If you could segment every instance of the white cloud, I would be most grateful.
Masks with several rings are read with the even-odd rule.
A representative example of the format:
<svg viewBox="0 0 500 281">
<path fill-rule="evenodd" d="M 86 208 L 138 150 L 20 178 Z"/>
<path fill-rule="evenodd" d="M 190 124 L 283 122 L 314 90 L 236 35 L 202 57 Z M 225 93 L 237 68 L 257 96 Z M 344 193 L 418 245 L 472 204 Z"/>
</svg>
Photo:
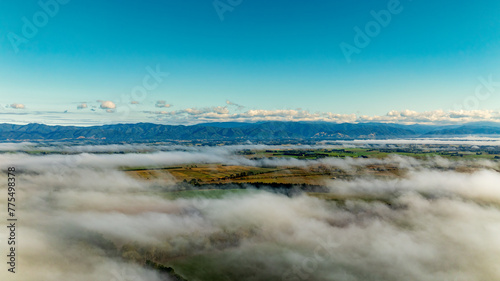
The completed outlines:
<svg viewBox="0 0 500 281">
<path fill-rule="evenodd" d="M 214 107 L 210 107 L 198 109 L 192 108 L 185 109 L 184 112 L 185 112 L 191 115 L 197 115 L 214 114 L 227 114 L 230 112 L 229 111 L 226 106 L 218 106 Z"/>
<path fill-rule="evenodd" d="M 311 112 L 306 110 L 292 109 L 281 109 L 275 110 L 257 109 L 253 109 L 240 113 L 229 110 L 226 106 L 216 106 L 218 107 L 194 108 L 189 108 L 172 112 L 161 111 L 149 112 L 158 115 L 159 120 L 168 120 L 174 117 L 176 122 L 193 123 L 212 121 L 217 121 L 221 122 L 230 121 L 248 122 L 265 121 L 319 121 L 343 123 L 352 123 L 375 122 L 411 124 L 417 123 L 428 124 L 458 124 L 483 121 L 500 122 L 500 112 L 491 110 L 451 111 L 438 110 L 421 112 L 406 110 L 399 111 L 395 110 L 391 111 L 384 115 L 372 115 L 341 114 L 329 112 Z"/>
<path fill-rule="evenodd" d="M 77 108 L 78 109 L 83 109 L 88 107 L 86 103 L 82 103 L 78 105 Z"/>
<path fill-rule="evenodd" d="M 147 112 L 152 113 L 159 115 L 174 116 L 180 118 L 201 120 L 204 119 L 221 119 L 225 118 L 227 119 L 232 117 L 229 114 L 229 109 L 225 106 L 215 106 L 217 107 L 195 108 L 189 108 L 181 110 L 173 111 L 163 111 Z"/>
<path fill-rule="evenodd" d="M 25 105 L 23 104 L 14 103 L 10 105 L 11 108 L 18 109 L 25 109 Z"/>
<path fill-rule="evenodd" d="M 254 109 L 241 113 L 232 113 L 227 106 L 216 106 L 218 107 L 194 108 L 190 108 L 173 112 L 168 112 L 164 111 L 158 112 L 150 112 L 159 115 L 159 119 L 170 118 L 175 117 L 176 121 L 181 121 L 187 123 L 193 123 L 211 121 L 217 121 L 221 122 L 230 121 L 246 122 L 265 121 L 318 121 L 341 122 L 355 122 L 357 117 L 353 114 L 348 115 L 344 114 L 322 113 L 310 113 L 309 111 L 301 110 L 293 110 L 289 109 L 283 110 L 266 110 Z"/>
<path fill-rule="evenodd" d="M 452 123 L 461 123 L 483 121 L 487 121 L 500 122 L 500 112 L 492 110 L 469 110 L 447 111 L 439 110 L 420 112 L 408 110 L 399 111 L 393 110 L 385 115 L 379 116 L 359 116 L 358 121 L 362 122 L 371 121 L 386 122 L 409 123 L 441 123 L 445 124 Z"/>
<path fill-rule="evenodd" d="M 247 122 L 270 121 L 307 121 L 312 122 L 319 121 L 339 123 L 357 123 L 374 122 L 408 124 L 435 124 L 443 125 L 485 121 L 492 122 L 500 122 L 500 111 L 492 110 L 437 110 L 420 112 L 408 109 L 402 110 L 394 110 L 382 115 L 372 115 L 344 114 L 332 112 L 314 112 L 302 109 L 262 109 L 256 108 L 243 110 L 236 104 L 228 100 L 224 106 L 198 107 L 183 108 L 172 111 L 168 110 L 172 105 L 163 100 L 159 100 L 154 103 L 158 110 L 146 111 L 131 108 L 130 113 L 127 118 L 122 114 L 117 114 L 113 117 L 109 116 L 106 123 L 141 122 L 146 122 L 176 124 L 194 124 L 206 122 Z M 11 114 L 12 123 L 23 124 L 35 122 L 54 125 L 61 124 L 81 123 L 80 120 L 85 119 L 87 125 L 102 124 L 102 119 L 95 114 L 90 115 L 91 112 L 81 111 L 81 116 L 61 116 L 62 113 L 46 112 L 51 115 L 53 119 L 35 118 L 35 113 L 27 110 L 23 111 L 24 117 L 18 112 L 11 110 L 6 110 L 1 114 Z M 77 106 L 78 109 L 89 108 L 93 111 L 97 108 L 103 109 L 102 113 L 109 112 L 119 112 L 114 102 L 99 100 L 100 106 L 83 103 Z M 7 105 L 7 108 L 23 109 L 25 105 L 19 104 Z M 131 104 L 138 104 L 134 100 Z M 89 114 L 84 118 L 84 114 Z M 37 110 L 36 114 L 41 113 Z M 26 115 L 34 115 L 32 117 Z"/>
<path fill-rule="evenodd" d="M 101 102 L 100 108 L 103 109 L 115 109 L 116 107 L 115 103 L 111 101 L 106 101 L 98 100 L 98 102 Z"/>
</svg>

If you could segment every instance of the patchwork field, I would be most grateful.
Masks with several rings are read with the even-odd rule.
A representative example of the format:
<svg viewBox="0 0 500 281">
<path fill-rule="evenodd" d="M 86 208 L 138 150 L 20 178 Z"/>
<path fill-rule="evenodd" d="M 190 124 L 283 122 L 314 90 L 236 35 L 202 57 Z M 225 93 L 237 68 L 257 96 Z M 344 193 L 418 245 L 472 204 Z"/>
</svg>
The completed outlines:
<svg viewBox="0 0 500 281">
<path fill-rule="evenodd" d="M 196 165 L 189 165 L 174 167 L 132 169 L 125 172 L 135 178 L 143 180 L 161 180 L 179 182 L 186 182 L 195 185 L 217 184 L 240 183 L 268 183 L 293 184 L 322 185 L 326 180 L 339 179 L 345 179 L 357 175 L 373 175 L 382 177 L 393 176 L 398 176 L 401 172 L 397 168 L 386 165 L 370 165 L 357 169 L 356 171 L 348 172 L 335 168 L 319 165 L 304 168 L 300 167 L 285 167 L 267 168 L 248 166 L 241 166 L 214 164 L 200 164 Z"/>
</svg>

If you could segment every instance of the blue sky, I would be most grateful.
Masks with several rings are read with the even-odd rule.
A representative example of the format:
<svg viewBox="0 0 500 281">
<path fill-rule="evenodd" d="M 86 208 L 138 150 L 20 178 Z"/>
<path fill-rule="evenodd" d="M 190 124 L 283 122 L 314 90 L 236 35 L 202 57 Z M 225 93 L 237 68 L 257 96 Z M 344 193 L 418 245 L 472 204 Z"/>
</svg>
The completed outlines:
<svg viewBox="0 0 500 281">
<path fill-rule="evenodd" d="M 0 2 L 0 122 L 63 124 L 92 124 L 126 122 L 156 122 L 170 124 L 216 121 L 297 120 L 413 122 L 496 120 L 500 104 L 500 1 L 447 1 L 414 0 L 364 1 L 352 0 L 336 1 L 188 0 L 124 1 L 40 0 L 50 8 L 46 11 L 38 1 L 22 1 L 7 0 Z M 356 45 L 357 27 L 365 34 L 367 26 L 372 28 L 367 45 Z M 340 44 L 347 44 L 358 50 L 347 59 Z M 162 73 L 159 80 L 149 79 L 151 68 Z M 381 23 L 374 19 L 373 13 L 391 16 Z M 149 90 L 138 92 L 145 80 L 149 81 Z"/>
</svg>

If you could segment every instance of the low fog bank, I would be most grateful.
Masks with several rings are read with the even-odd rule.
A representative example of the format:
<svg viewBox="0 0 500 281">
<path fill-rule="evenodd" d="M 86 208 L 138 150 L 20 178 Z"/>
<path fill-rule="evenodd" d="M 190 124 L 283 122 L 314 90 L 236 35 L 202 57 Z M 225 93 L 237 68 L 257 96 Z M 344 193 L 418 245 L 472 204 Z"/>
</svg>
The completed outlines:
<svg viewBox="0 0 500 281">
<path fill-rule="evenodd" d="M 235 152 L 241 150 L 267 150 L 290 149 L 337 149 L 357 147 L 372 148 L 388 148 L 418 146 L 425 146 L 429 149 L 436 149 L 440 146 L 452 145 L 470 147 L 474 146 L 495 147 L 500 146 L 500 137 L 495 138 L 487 137 L 472 136 L 468 137 L 442 138 L 397 139 L 372 139 L 319 141 L 315 144 L 288 144 L 278 145 L 251 143 L 241 144 L 204 146 L 158 143 L 144 144 L 146 143 L 124 144 L 95 144 L 52 142 L 0 142 L 0 152 L 37 152 L 42 151 L 46 152 L 69 153 L 148 153 L 163 151 L 217 152 L 222 150 L 226 151 Z"/>
<path fill-rule="evenodd" d="M 481 146 L 500 146 L 500 137 L 495 137 L 473 136 L 474 135 L 466 137 L 448 137 L 444 136 L 440 138 L 424 138 L 402 139 L 377 139 L 369 140 L 371 139 L 361 140 L 351 140 L 353 141 L 344 140 L 334 141 L 335 143 L 349 145 L 416 145 L 468 145 L 472 146 L 476 145 Z M 331 143 L 331 141 L 324 141 L 325 144 Z"/>
<path fill-rule="evenodd" d="M 249 149 L 254 150 L 297 149 L 332 149 L 344 147 L 344 144 L 329 144 L 307 145 L 280 145 L 250 144 L 215 146 L 200 146 L 184 145 L 162 144 L 145 144 L 141 143 L 133 144 L 101 144 L 103 145 L 77 144 L 73 145 L 55 142 L 45 143 L 22 142 L 18 143 L 6 143 L 0 143 L 0 151 L 8 152 L 10 151 L 27 152 L 40 151 L 66 153 L 108 153 L 127 152 L 125 153 L 140 152 L 147 153 L 147 152 L 170 151 L 209 151 L 225 150 L 234 152 L 240 150 Z"/>
<path fill-rule="evenodd" d="M 150 154 L 96 155 L 91 154 L 31 156 L 23 154 L 0 154 L 1 169 L 11 166 L 19 167 L 17 201 L 19 224 L 19 265 L 15 276 L 5 270 L 0 271 L 0 280 L 102 280 L 106 281 L 171 280 L 168 276 L 143 266 L 150 260 L 172 267 L 189 280 L 420 280 L 452 281 L 487 280 L 500 280 L 500 269 L 497 265 L 500 254 L 500 175 L 495 169 L 499 163 L 475 160 L 478 170 L 466 174 L 434 167 L 448 167 L 459 164 L 440 158 L 434 158 L 422 161 L 404 157 L 393 157 L 387 160 L 367 159 L 327 159 L 304 161 L 305 165 L 320 164 L 351 168 L 378 161 L 386 161 L 409 170 L 405 177 L 392 179 L 358 178 L 348 181 L 337 180 L 325 184 L 333 194 L 349 195 L 350 200 L 328 201 L 301 194 L 292 197 L 266 192 L 254 191 L 239 195 L 229 195 L 219 199 L 198 198 L 170 200 L 153 184 L 132 179 L 115 167 L 126 165 L 162 165 L 207 162 L 268 164 L 229 153 L 219 153 L 175 151 Z M 291 166 L 300 160 L 290 159 L 283 163 Z M 5 200 L 0 200 L 0 209 L 7 209 Z M 6 173 L 2 173 L 0 181 L 7 182 Z M 2 252 L 6 253 L 6 243 L 1 243 Z M 1 231 L 3 242 L 6 234 Z M 6 193 L 4 185 L 0 191 Z"/>
<path fill-rule="evenodd" d="M 17 166 L 31 171 L 46 171 L 50 167 L 53 171 L 57 171 L 62 167 L 81 167 L 102 169 L 107 168 L 130 167 L 160 167 L 190 164 L 214 164 L 237 165 L 261 167 L 274 167 L 278 166 L 293 167 L 307 167 L 317 165 L 326 165 L 348 171 L 368 165 L 391 165 L 401 169 L 438 168 L 450 169 L 460 166 L 464 166 L 477 168 L 500 169 L 500 162 L 481 159 L 457 160 L 450 160 L 437 156 L 430 156 L 422 160 L 398 155 L 394 155 L 384 158 L 342 158 L 330 157 L 313 160 L 301 160 L 294 158 L 283 157 L 261 158 L 249 158 L 237 153 L 242 148 L 232 147 L 189 147 L 175 148 L 171 147 L 172 151 L 159 151 L 148 153 L 100 154 L 86 152 L 68 155 L 61 154 L 33 155 L 22 153 L 8 153 L 0 154 L 0 168 L 4 169 L 9 165 Z"/>
<path fill-rule="evenodd" d="M 395 197 L 404 194 L 414 192 L 430 199 L 445 198 L 443 197 L 459 200 L 472 200 L 476 202 L 491 203 L 500 205 L 500 173 L 493 170 L 479 170 L 472 173 L 461 173 L 454 171 L 442 171 L 426 169 L 424 170 L 411 170 L 404 178 L 383 179 L 366 177 L 348 181 L 341 180 L 328 182 L 326 185 L 332 193 L 345 195 L 358 196 L 365 196 L 363 195 L 386 197 L 391 196 Z"/>
</svg>

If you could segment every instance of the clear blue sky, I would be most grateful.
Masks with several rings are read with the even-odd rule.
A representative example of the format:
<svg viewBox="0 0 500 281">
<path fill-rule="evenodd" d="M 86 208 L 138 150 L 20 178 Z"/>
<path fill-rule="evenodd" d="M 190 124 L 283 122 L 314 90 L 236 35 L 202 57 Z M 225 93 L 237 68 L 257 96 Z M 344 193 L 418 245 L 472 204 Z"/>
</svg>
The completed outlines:
<svg viewBox="0 0 500 281">
<path fill-rule="evenodd" d="M 474 95 L 480 77 L 492 76 L 494 81 L 500 81 L 500 1 L 403 0 L 399 1 L 319 0 L 300 1 L 226 0 L 187 0 L 123 1 L 71 0 L 64 4 L 47 0 L 40 0 L 45 3 L 58 3 L 52 15 L 47 15 L 37 1 L 0 1 L 0 113 L 0 122 L 9 122 L 86 123 L 73 120 L 86 120 L 89 124 L 105 118 L 111 122 L 153 121 L 167 123 L 185 122 L 186 117 L 207 121 L 218 113 L 223 121 L 229 115 L 251 117 L 254 111 L 264 110 L 273 117 L 282 114 L 324 113 L 381 116 L 392 110 L 409 110 L 420 112 L 452 109 Z M 399 12 L 391 14 L 391 19 L 361 48 L 347 60 L 340 46 L 343 41 L 355 47 L 355 26 L 363 30 L 374 18 L 370 11 L 388 10 L 388 5 L 396 5 Z M 148 66 L 170 74 L 136 104 L 130 105 L 132 88 L 142 85 Z M 495 110 L 500 109 L 500 86 L 495 92 L 468 109 Z M 37 32 L 28 33 L 23 17 L 36 26 Z M 99 101 L 112 101 L 117 108 L 102 108 Z M 155 107 L 158 100 L 163 100 L 172 107 Z M 116 117 L 121 109 L 128 112 L 126 117 Z M 13 109 L 13 104 L 23 104 L 24 108 Z M 86 103 L 88 108 L 76 109 L 81 103 Z M 244 107 L 227 104 L 228 100 Z"/>
</svg>

